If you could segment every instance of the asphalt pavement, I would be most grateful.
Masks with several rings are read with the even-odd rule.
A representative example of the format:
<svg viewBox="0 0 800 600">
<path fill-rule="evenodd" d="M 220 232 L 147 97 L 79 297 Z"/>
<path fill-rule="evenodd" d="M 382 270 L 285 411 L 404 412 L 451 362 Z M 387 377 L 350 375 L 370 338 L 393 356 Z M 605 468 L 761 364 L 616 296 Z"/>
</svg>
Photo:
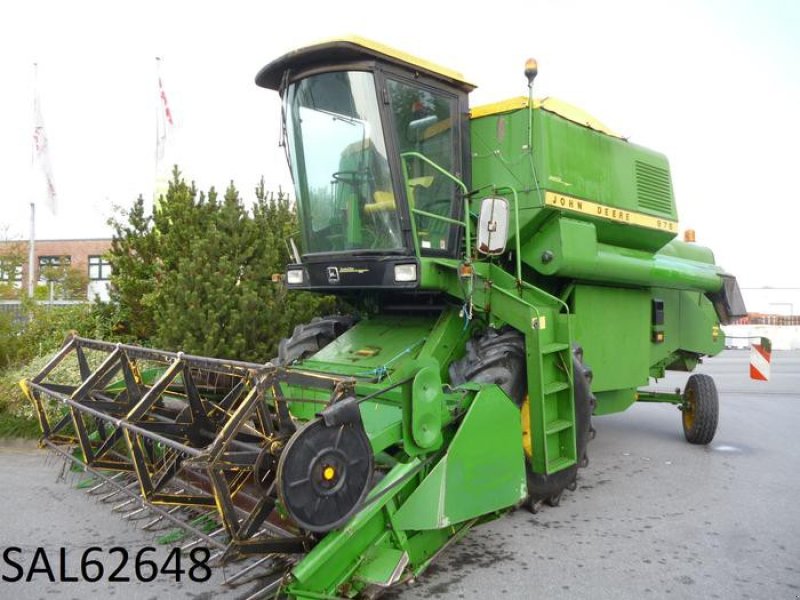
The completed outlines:
<svg viewBox="0 0 800 600">
<path fill-rule="evenodd" d="M 715 377 L 720 394 L 720 425 L 713 443 L 703 448 L 684 442 L 679 413 L 672 405 L 638 404 L 622 414 L 594 418 L 597 438 L 589 444 L 590 465 L 581 471 L 577 490 L 565 493 L 559 507 L 545 507 L 537 515 L 521 509 L 471 531 L 463 540 L 451 547 L 418 580 L 390 594 L 394 600 L 483 598 L 510 599 L 536 598 L 649 599 L 702 598 L 729 599 L 799 599 L 800 590 L 800 351 L 774 353 L 770 383 L 748 380 L 748 351 L 727 351 L 698 368 Z M 23 564 L 25 574 L 19 582 L 0 581 L 0 598 L 47 598 L 137 600 L 247 598 L 260 584 L 244 576 L 237 587 L 225 586 L 222 569 L 213 569 L 207 582 L 192 582 L 186 573 L 178 583 L 174 574 L 160 574 L 151 582 L 51 582 L 41 560 L 30 582 L 25 581 L 37 548 L 43 548 L 58 580 L 61 547 L 65 552 L 66 576 L 74 575 L 80 555 L 93 545 L 102 549 L 97 555 L 109 570 L 118 565 L 121 557 L 108 553 L 115 546 L 127 548 L 132 556 L 121 575 L 133 575 L 133 554 L 154 544 L 154 537 L 71 485 L 79 478 L 62 469 L 62 463 L 27 444 L 0 444 L 0 548 L 19 547 L 22 552 L 10 556 Z M 667 391 L 682 386 L 689 374 L 672 374 L 652 387 Z M 161 546 L 148 557 L 163 565 L 169 557 L 169 547 Z M 0 556 L 0 575 L 15 576 L 20 572 Z"/>
</svg>

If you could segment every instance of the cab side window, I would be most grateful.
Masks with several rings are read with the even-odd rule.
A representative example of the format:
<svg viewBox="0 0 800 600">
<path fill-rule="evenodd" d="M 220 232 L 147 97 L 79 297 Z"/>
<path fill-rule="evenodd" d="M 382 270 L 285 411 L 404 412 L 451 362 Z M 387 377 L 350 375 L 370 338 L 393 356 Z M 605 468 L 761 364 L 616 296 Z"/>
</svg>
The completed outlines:
<svg viewBox="0 0 800 600">
<path fill-rule="evenodd" d="M 394 133 L 401 156 L 406 155 L 404 162 L 407 169 L 406 175 L 411 197 L 409 201 L 412 209 L 447 218 L 453 218 L 457 190 L 454 183 L 424 161 L 408 153 L 421 155 L 452 173 L 456 164 L 454 129 L 456 106 L 455 98 L 418 86 L 388 78 L 387 85 L 392 111 Z M 422 253 L 427 255 L 431 251 L 451 251 L 450 245 L 454 238 L 451 224 L 434 217 L 413 213 Z"/>
</svg>

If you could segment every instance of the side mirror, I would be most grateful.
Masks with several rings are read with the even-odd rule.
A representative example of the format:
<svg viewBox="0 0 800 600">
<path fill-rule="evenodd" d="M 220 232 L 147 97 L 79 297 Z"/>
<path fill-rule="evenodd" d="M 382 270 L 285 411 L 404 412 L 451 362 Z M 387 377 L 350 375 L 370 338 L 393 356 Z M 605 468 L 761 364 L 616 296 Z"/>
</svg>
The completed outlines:
<svg viewBox="0 0 800 600">
<path fill-rule="evenodd" d="M 500 197 L 496 198 L 487 198 L 482 201 L 479 218 L 477 237 L 477 251 L 485 255 L 494 256 L 502 254 L 505 250 L 508 237 L 509 213 L 509 204 L 505 198 Z"/>
</svg>

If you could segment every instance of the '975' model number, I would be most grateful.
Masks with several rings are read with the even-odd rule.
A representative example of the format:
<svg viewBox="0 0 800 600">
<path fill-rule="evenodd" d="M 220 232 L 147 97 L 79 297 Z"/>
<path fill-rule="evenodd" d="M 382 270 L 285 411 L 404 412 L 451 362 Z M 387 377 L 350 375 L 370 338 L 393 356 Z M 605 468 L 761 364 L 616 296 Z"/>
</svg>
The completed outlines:
<svg viewBox="0 0 800 600">
<path fill-rule="evenodd" d="M 195 582 L 204 582 L 210 579 L 212 573 L 208 563 L 210 556 L 209 548 L 194 547 L 187 556 L 182 555 L 179 548 L 173 548 L 163 562 L 158 560 L 156 547 L 145 546 L 133 555 L 126 548 L 118 546 L 106 550 L 97 546 L 88 547 L 79 557 L 68 560 L 66 547 L 58 548 L 58 557 L 54 558 L 55 548 L 49 551 L 41 546 L 31 550 L 33 556 L 26 561 L 26 551 L 19 547 L 11 546 L 3 550 L 0 570 L 2 580 L 10 583 L 48 580 L 52 582 L 97 582 L 103 580 L 110 582 L 151 582 L 160 576 L 168 577 L 179 583 L 184 576 Z"/>
</svg>

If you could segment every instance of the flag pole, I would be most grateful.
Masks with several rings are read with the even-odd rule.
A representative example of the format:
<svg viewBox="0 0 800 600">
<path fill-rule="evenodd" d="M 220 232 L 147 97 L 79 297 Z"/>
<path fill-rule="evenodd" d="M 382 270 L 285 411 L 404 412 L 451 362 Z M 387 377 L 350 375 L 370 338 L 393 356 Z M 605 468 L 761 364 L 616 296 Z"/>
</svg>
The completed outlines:
<svg viewBox="0 0 800 600">
<path fill-rule="evenodd" d="M 35 203 L 30 201 L 30 236 L 29 245 L 28 268 L 28 295 L 31 300 L 34 296 L 34 273 L 35 251 Z"/>
<path fill-rule="evenodd" d="M 34 169 L 39 167 L 45 184 L 45 200 L 44 205 L 50 209 L 52 213 L 56 214 L 56 194 L 49 156 L 48 144 L 41 112 L 38 85 L 38 64 L 34 62 L 34 123 L 32 151 L 32 175 L 35 176 Z M 35 279 L 35 201 L 39 194 L 33 176 L 31 180 L 30 201 L 31 213 L 28 276 L 28 294 L 33 298 Z"/>
<path fill-rule="evenodd" d="M 34 286 L 35 238 L 35 202 L 31 199 L 30 206 L 30 233 L 28 263 L 28 297 L 33 300 L 34 294 Z M 33 62 L 34 72 L 34 124 L 36 124 L 36 96 L 38 92 L 38 63 Z M 32 146 L 31 170 L 36 159 L 36 151 L 34 146 Z M 30 193 L 33 194 L 33 178 L 31 173 L 31 184 Z"/>
<path fill-rule="evenodd" d="M 158 85 L 158 94 L 156 104 L 156 146 L 154 156 L 154 182 L 152 208 L 152 214 L 155 215 L 158 203 L 159 185 L 159 165 L 160 161 L 159 154 L 161 146 L 161 135 L 159 123 L 159 118 L 161 107 L 163 101 L 161 97 L 162 89 L 161 78 L 161 57 L 156 55 L 156 77 Z"/>
</svg>

